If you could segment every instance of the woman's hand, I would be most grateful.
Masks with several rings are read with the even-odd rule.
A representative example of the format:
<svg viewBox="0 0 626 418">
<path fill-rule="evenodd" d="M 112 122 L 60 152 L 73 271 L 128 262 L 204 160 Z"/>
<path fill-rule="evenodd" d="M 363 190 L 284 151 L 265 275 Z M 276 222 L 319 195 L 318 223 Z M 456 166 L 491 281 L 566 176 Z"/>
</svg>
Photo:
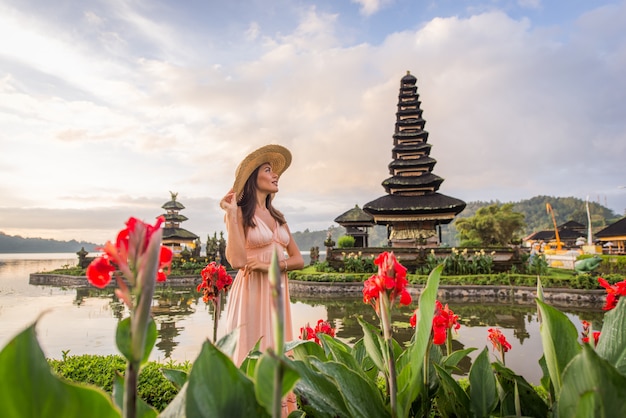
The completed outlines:
<svg viewBox="0 0 626 418">
<path fill-rule="evenodd" d="M 235 193 L 233 189 L 232 189 L 221 199 L 220 203 L 220 207 L 225 211 L 228 213 L 236 213 L 237 209 L 237 201 Z"/>
<path fill-rule="evenodd" d="M 253 271 L 265 273 L 268 273 L 269 269 L 269 264 L 260 261 L 256 258 L 253 258 L 248 260 L 246 264 L 245 269 L 248 271 Z"/>
</svg>

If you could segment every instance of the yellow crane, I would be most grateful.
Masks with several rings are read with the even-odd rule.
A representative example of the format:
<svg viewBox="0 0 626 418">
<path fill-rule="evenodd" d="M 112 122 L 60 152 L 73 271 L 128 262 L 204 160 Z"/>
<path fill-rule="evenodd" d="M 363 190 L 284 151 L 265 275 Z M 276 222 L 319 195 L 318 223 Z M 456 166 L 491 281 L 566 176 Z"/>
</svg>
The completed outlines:
<svg viewBox="0 0 626 418">
<path fill-rule="evenodd" d="M 551 215 L 555 231 L 555 235 L 556 245 L 557 246 L 556 250 L 558 251 L 562 250 L 562 243 L 560 240 L 559 234 L 555 218 L 554 212 L 550 204 L 546 202 L 546 205 L 547 213 Z"/>
</svg>

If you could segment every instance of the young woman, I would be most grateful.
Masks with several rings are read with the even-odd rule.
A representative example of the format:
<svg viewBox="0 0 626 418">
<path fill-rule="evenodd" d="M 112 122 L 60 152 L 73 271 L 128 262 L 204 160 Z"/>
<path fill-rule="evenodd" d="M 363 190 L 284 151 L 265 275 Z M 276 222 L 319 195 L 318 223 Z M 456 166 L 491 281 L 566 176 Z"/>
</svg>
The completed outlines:
<svg viewBox="0 0 626 418">
<path fill-rule="evenodd" d="M 272 206 L 272 201 L 278 190 L 278 181 L 280 176 L 291 164 L 291 153 L 285 148 L 279 145 L 267 145 L 256 150 L 244 158 L 236 170 L 234 186 L 220 202 L 220 207 L 226 212 L 225 221 L 227 233 L 226 258 L 232 267 L 239 270 L 229 293 L 226 321 L 226 333 L 239 328 L 239 340 L 232 360 L 239 366 L 260 338 L 260 351 L 273 346 L 273 328 L 271 316 L 272 294 L 268 277 L 268 272 L 273 253 L 277 251 L 283 288 L 285 320 L 284 326 L 286 342 L 293 339 L 289 295 L 286 271 L 304 268 L 304 261 L 297 245 L 292 237 L 283 214 Z"/>
</svg>

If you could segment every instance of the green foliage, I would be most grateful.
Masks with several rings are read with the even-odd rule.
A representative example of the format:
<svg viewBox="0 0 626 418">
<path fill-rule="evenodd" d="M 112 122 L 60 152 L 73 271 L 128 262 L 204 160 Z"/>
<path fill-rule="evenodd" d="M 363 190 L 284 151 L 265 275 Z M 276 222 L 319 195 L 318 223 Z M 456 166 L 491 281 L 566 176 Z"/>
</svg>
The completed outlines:
<svg viewBox="0 0 626 418">
<path fill-rule="evenodd" d="M 529 257 L 528 263 L 528 274 L 540 275 L 542 276 L 547 274 L 549 268 L 549 264 L 546 259 L 544 254 L 534 254 Z"/>
<path fill-rule="evenodd" d="M 364 257 L 360 252 L 356 253 L 352 252 L 346 254 L 346 252 L 342 253 L 343 268 L 339 271 L 349 273 L 373 273 L 378 270 L 374 263 L 374 257 L 372 256 Z"/>
<path fill-rule="evenodd" d="M 543 290 L 541 281 L 537 286 L 540 331 L 544 353 L 540 362 L 544 371 L 542 390 L 538 391 L 523 378 L 498 360 L 490 363 L 487 348 L 483 349 L 472 365 L 468 379 L 461 383 L 452 377 L 452 371 L 474 348 L 445 353 L 432 343 L 433 320 L 443 264 L 431 272 L 417 304 L 417 327 L 409 345 L 401 346 L 389 334 L 359 319 L 364 337 L 351 346 L 327 335 L 318 334 L 321 346 L 309 340 L 293 341 L 284 349 L 292 354 L 253 351 L 239 368 L 227 356 L 237 339 L 236 333 L 226 336 L 216 346 L 207 340 L 188 373 L 168 373 L 182 389 L 168 404 L 164 396 L 158 408 L 166 405 L 159 417 L 271 416 L 273 386 L 270 382 L 278 369 L 285 370 L 285 378 L 277 380 L 278 395 L 292 391 L 298 396 L 300 409 L 296 416 L 335 417 L 409 417 L 608 416 L 626 416 L 626 404 L 623 399 L 626 376 L 626 299 L 621 296 L 616 307 L 605 315 L 598 345 L 580 342 L 577 328 L 564 313 L 542 301 Z M 64 353 L 64 360 L 47 362 L 37 340 L 34 323 L 8 343 L 0 353 L 0 403 L 4 417 L 120 417 L 121 391 L 122 380 L 117 375 L 126 362 L 119 356 L 96 357 L 86 356 L 82 365 L 74 363 L 74 358 Z M 113 380 L 113 401 L 110 394 L 99 388 L 70 382 L 73 375 L 81 382 L 94 375 L 99 377 L 98 384 L 109 385 Z M 157 392 L 155 381 L 162 377 L 159 369 L 147 373 L 149 362 L 140 375 L 147 379 L 150 392 Z M 140 417 L 156 416 L 156 410 L 138 401 Z M 396 378 L 397 386 L 388 384 Z"/>
<path fill-rule="evenodd" d="M 478 209 L 474 216 L 466 218 L 459 218 L 455 221 L 455 225 L 459 233 L 461 241 L 461 245 L 466 246 L 466 242 L 477 243 L 481 246 L 503 246 L 514 243 L 519 242 L 522 233 L 525 226 L 523 213 L 513 211 L 513 204 L 509 203 L 504 205 L 494 204 Z"/>
<path fill-rule="evenodd" d="M 338 248 L 353 248 L 355 245 L 355 238 L 351 236 L 347 235 L 338 238 Z"/>
<path fill-rule="evenodd" d="M 101 356 L 97 355 L 82 355 L 78 356 L 65 356 L 63 360 L 48 359 L 47 361 L 53 371 L 62 378 L 72 382 L 88 384 L 101 388 L 105 392 L 111 393 L 113 389 L 113 380 L 116 374 L 124 374 L 126 366 L 126 361 L 122 356 L 116 355 Z M 166 365 L 155 362 L 148 362 L 141 370 L 139 377 L 138 390 L 139 396 L 160 412 L 174 399 L 179 390 L 162 374 L 163 367 L 188 372 L 191 367 L 189 362 L 181 364 L 170 362 Z"/>
<path fill-rule="evenodd" d="M 449 255 L 442 257 L 437 257 L 433 249 L 427 256 L 425 264 L 417 269 L 423 274 L 432 270 L 439 264 L 443 264 L 444 268 L 443 272 L 447 275 L 487 274 L 491 274 L 493 266 L 493 253 L 487 253 L 483 250 L 470 252 L 468 249 L 459 250 L 455 248 L 452 248 Z"/>
</svg>

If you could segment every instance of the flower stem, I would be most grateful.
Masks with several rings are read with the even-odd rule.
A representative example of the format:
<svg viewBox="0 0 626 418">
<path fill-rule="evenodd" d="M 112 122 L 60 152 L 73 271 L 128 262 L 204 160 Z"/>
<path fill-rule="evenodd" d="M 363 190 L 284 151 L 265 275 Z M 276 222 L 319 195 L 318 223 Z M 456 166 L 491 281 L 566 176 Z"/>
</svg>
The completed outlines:
<svg viewBox="0 0 626 418">
<path fill-rule="evenodd" d="M 123 403 L 123 418 L 135 418 L 136 416 L 137 387 L 139 368 L 140 366 L 139 362 L 132 361 L 128 361 L 125 376 L 125 381 Z"/>
<path fill-rule="evenodd" d="M 282 362 L 280 360 L 284 350 L 284 312 L 283 293 L 281 275 L 276 249 L 273 253 L 269 271 L 269 280 L 271 285 L 273 298 L 272 299 L 273 306 L 274 334 L 274 340 L 275 354 L 279 359 L 277 369 L 274 378 L 273 416 L 273 418 L 280 418 L 282 411 L 282 383 L 284 371 Z"/>
<path fill-rule="evenodd" d="M 217 336 L 218 323 L 219 319 L 221 300 L 221 292 L 219 292 L 213 300 L 214 313 L 213 332 L 213 344 L 216 344 Z"/>
<path fill-rule="evenodd" d="M 379 307 L 381 323 L 382 324 L 386 358 L 388 371 L 387 369 L 388 378 L 387 376 L 392 417 L 397 417 L 397 388 L 395 364 L 391 326 L 390 309 L 388 296 L 385 292 L 381 292 L 379 300 Z"/>
</svg>

